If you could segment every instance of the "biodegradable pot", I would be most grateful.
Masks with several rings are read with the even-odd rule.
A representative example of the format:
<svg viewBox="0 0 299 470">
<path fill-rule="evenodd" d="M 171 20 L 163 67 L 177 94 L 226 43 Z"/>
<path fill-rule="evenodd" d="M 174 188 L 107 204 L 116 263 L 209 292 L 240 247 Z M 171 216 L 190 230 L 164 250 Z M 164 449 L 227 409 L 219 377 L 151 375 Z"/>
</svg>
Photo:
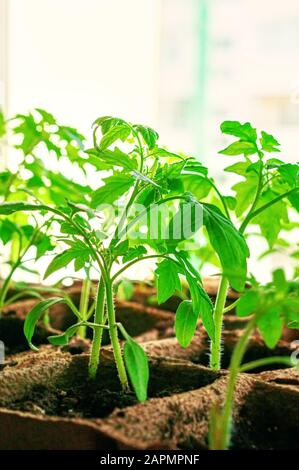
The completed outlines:
<svg viewBox="0 0 299 470">
<path fill-rule="evenodd" d="M 207 449 L 208 422 L 211 405 L 222 403 L 227 379 L 227 372 L 214 372 L 204 367 L 185 361 L 156 358 L 150 358 L 151 378 L 149 388 L 150 399 L 146 403 L 136 404 L 133 397 L 129 395 L 129 404 L 119 400 L 111 404 L 111 392 L 117 395 L 119 386 L 114 366 L 109 359 L 102 357 L 102 363 L 92 394 L 88 395 L 87 366 L 88 357 L 58 353 L 49 356 L 45 353 L 25 359 L 22 367 L 6 369 L 0 377 L 0 449 L 106 449 Z M 235 422 L 232 449 L 283 449 L 298 448 L 299 423 L 295 411 L 299 405 L 299 379 L 297 371 L 290 369 L 250 375 L 240 374 L 235 396 L 234 417 Z M 74 416 L 74 393 L 81 404 L 88 402 L 100 393 L 98 404 L 93 402 L 95 414 L 87 419 L 84 415 Z M 53 404 L 63 411 L 63 417 L 53 415 Z M 103 404 L 105 392 L 109 399 Z M 38 402 L 33 401 L 38 395 Z"/>
<path fill-rule="evenodd" d="M 180 297 L 175 295 L 162 304 L 157 304 L 157 291 L 155 287 L 151 285 L 145 283 L 139 282 L 140 283 L 135 282 L 134 287 L 133 296 L 131 300 L 140 303 L 144 305 L 149 305 L 154 306 L 160 309 L 175 312 L 182 300 Z M 219 277 L 207 277 L 203 279 L 203 284 L 206 291 L 210 297 L 214 299 L 216 298 L 219 282 Z M 230 288 L 228 291 L 228 295 L 227 297 L 229 303 L 238 299 L 239 295 L 237 292 Z"/>
</svg>

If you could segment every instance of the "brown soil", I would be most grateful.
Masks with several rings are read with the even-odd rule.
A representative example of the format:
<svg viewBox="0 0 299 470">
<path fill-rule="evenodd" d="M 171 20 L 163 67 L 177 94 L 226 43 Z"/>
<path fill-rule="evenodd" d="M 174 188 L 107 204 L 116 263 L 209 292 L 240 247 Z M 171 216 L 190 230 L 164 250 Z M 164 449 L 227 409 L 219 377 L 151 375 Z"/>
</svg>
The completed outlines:
<svg viewBox="0 0 299 470">
<path fill-rule="evenodd" d="M 58 352 L 49 354 L 49 351 L 44 349 L 37 357 L 31 353 L 23 354 L 22 362 L 12 369 L 6 369 L 1 376 L 0 383 L 3 393 L 0 399 L 0 404 L 4 405 L 13 399 L 9 409 L 30 412 L 34 414 L 51 416 L 95 418 L 108 416 L 116 408 L 120 408 L 136 405 L 137 401 L 133 393 L 125 394 L 121 392 L 115 367 L 109 354 L 103 354 L 101 358 L 102 366 L 99 371 L 96 381 L 90 381 L 87 376 L 87 370 L 88 356 L 84 355 L 72 357 L 68 354 Z M 151 374 L 149 386 L 149 397 L 162 397 L 192 389 L 204 386 L 216 379 L 219 374 L 206 370 L 203 376 L 198 374 L 202 367 L 189 364 L 187 368 L 184 362 L 165 360 L 157 358 L 151 361 Z M 177 380 L 176 373 L 180 374 L 180 381 Z M 46 370 L 46 376 L 42 375 Z"/>
<path fill-rule="evenodd" d="M 120 394 L 115 368 L 110 361 L 102 357 L 102 367 L 94 384 L 89 384 L 86 378 L 88 356 L 72 356 L 56 352 L 55 357 L 41 352 L 38 362 L 27 357 L 26 367 L 6 369 L 0 377 L 0 405 L 10 409 L 0 408 L 0 448 L 54 448 L 141 449 L 206 449 L 210 409 L 213 404 L 221 404 L 224 398 L 227 376 L 225 372 L 216 373 L 202 366 L 194 365 L 186 361 L 151 358 L 150 362 L 151 372 L 149 401 L 137 405 L 133 396 Z M 234 418 L 232 449 L 285 449 L 298 448 L 299 425 L 296 410 L 299 405 L 299 374 L 293 368 L 250 375 L 240 374 L 235 395 Z"/>
</svg>

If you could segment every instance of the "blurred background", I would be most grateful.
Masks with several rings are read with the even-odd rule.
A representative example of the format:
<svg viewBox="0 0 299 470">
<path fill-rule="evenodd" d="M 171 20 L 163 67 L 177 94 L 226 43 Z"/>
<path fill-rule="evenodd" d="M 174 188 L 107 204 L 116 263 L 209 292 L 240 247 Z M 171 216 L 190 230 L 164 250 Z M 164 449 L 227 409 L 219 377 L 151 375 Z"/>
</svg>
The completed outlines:
<svg viewBox="0 0 299 470">
<path fill-rule="evenodd" d="M 299 34 L 299 2 L 292 0 L 280 2 L 249 0 L 0 0 L 1 8 L 1 84 L 0 101 L 9 114 L 26 111 L 37 105 L 53 112 L 60 119 L 77 127 L 84 133 L 89 132 L 90 123 L 99 115 L 116 114 L 133 121 L 143 122 L 159 129 L 162 142 L 177 149 L 197 153 L 201 160 L 213 159 L 217 150 L 222 146 L 219 125 L 224 119 L 248 120 L 278 135 L 288 159 L 296 159 L 299 118 L 299 65 L 298 56 Z"/>
<path fill-rule="evenodd" d="M 280 158 L 298 162 L 299 112 L 299 2 L 294 0 L 281 2 L 249 0 L 0 0 L 0 104 L 8 115 L 38 107 L 49 110 L 61 121 L 77 128 L 84 134 L 90 136 L 90 125 L 98 115 L 112 114 L 149 125 L 159 130 L 161 144 L 174 150 L 192 154 L 208 165 L 215 176 L 228 161 L 216 153 L 226 143 L 219 130 L 220 123 L 226 119 L 249 121 L 277 137 L 283 147 Z"/>
</svg>

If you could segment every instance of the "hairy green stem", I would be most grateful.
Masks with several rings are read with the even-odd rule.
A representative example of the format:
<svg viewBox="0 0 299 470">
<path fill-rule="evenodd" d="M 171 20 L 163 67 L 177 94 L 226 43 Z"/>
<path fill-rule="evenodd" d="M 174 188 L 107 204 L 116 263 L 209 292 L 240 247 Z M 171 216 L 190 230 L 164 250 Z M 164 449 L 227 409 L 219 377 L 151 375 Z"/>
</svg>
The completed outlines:
<svg viewBox="0 0 299 470">
<path fill-rule="evenodd" d="M 116 365 L 123 392 L 124 391 L 127 391 L 129 388 L 126 370 L 125 368 L 118 336 L 117 324 L 116 324 L 114 304 L 113 300 L 113 296 L 112 283 L 107 281 L 106 286 L 106 291 L 107 311 L 108 317 L 109 333 L 113 350 Z"/>
<path fill-rule="evenodd" d="M 299 187 L 296 187 L 291 190 L 284 193 L 278 196 L 272 200 L 260 207 L 254 211 L 250 211 L 245 219 L 241 225 L 239 229 L 240 233 L 244 233 L 245 230 L 250 221 L 255 217 L 267 209 L 281 200 L 293 194 L 294 193 L 299 191 Z"/>
<path fill-rule="evenodd" d="M 143 261 L 147 259 L 162 258 L 170 260 L 174 263 L 180 266 L 178 262 L 172 258 L 166 255 L 162 254 L 157 254 L 153 255 L 149 255 L 141 257 L 142 258 L 135 259 L 123 266 L 120 270 L 115 273 L 111 279 L 112 282 L 118 278 L 123 272 L 132 266 L 141 261 Z"/>
<path fill-rule="evenodd" d="M 223 309 L 223 313 L 226 313 L 232 310 L 237 306 L 240 301 L 240 298 L 238 298 L 238 299 L 229 305 L 225 308 Z"/>
<path fill-rule="evenodd" d="M 237 379 L 243 357 L 250 337 L 256 324 L 257 318 L 253 317 L 249 322 L 246 327 L 242 336 L 238 342 L 233 352 L 229 369 L 229 375 L 225 398 L 223 409 L 220 416 L 220 425 L 216 440 L 212 437 L 211 448 L 214 450 L 227 450 L 229 446 L 231 434 L 231 429 L 232 413 L 234 398 L 234 393 Z"/>
<path fill-rule="evenodd" d="M 0 316 L 1 316 L 3 308 L 4 307 L 6 298 L 13 275 L 16 270 L 19 266 L 20 264 L 20 260 L 17 261 L 12 267 L 2 286 L 1 285 L 0 294 Z"/>
<path fill-rule="evenodd" d="M 229 284 L 228 279 L 223 275 L 218 288 L 218 290 L 214 312 L 215 333 L 215 337 L 214 341 L 211 341 L 210 354 L 210 367 L 214 370 L 219 370 L 221 366 L 221 337 L 222 333 L 223 313 L 225 305 Z"/>
<path fill-rule="evenodd" d="M 91 282 L 89 278 L 87 278 L 83 280 L 80 301 L 80 308 L 79 306 L 80 315 L 83 321 L 87 321 L 88 309 L 89 302 L 91 287 Z M 86 326 L 82 325 L 79 329 L 78 332 L 78 336 L 84 339 L 86 336 Z"/>
<path fill-rule="evenodd" d="M 97 370 L 99 365 L 101 344 L 102 340 L 103 328 L 99 327 L 93 329 L 93 338 L 89 362 L 89 377 L 93 379 L 96 377 Z M 98 287 L 94 320 L 95 324 L 102 325 L 104 322 L 104 315 L 105 293 L 105 284 L 102 276 L 98 285 Z"/>
<path fill-rule="evenodd" d="M 291 358 L 287 357 L 279 356 L 273 356 L 271 357 L 259 359 L 243 364 L 240 368 L 240 372 L 247 372 L 247 371 L 261 367 L 267 366 L 273 364 L 282 364 L 288 366 L 292 366 L 293 364 Z"/>
</svg>

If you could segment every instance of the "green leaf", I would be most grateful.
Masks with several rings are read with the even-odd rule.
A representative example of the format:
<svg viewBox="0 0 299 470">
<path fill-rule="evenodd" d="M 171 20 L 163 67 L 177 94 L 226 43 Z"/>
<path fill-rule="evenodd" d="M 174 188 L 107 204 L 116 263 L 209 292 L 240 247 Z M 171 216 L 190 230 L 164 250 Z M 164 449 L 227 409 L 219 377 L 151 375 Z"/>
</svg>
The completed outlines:
<svg viewBox="0 0 299 470">
<path fill-rule="evenodd" d="M 122 300 L 126 300 L 126 301 L 130 300 L 133 296 L 134 292 L 134 287 L 132 282 L 128 280 L 124 279 L 119 283 L 117 290 L 117 295 L 118 299 Z"/>
<path fill-rule="evenodd" d="M 272 273 L 273 283 L 275 286 L 277 292 L 282 292 L 280 293 L 285 294 L 287 293 L 289 289 L 289 285 L 286 279 L 283 269 L 277 269 Z"/>
<path fill-rule="evenodd" d="M 229 172 L 231 172 L 242 176 L 246 176 L 247 174 L 247 170 L 250 164 L 250 162 L 245 161 L 241 161 L 239 162 L 238 162 L 225 168 L 224 171 Z"/>
<path fill-rule="evenodd" d="M 36 246 L 36 260 L 37 260 L 43 256 L 47 251 L 51 251 L 54 249 L 54 245 L 52 245 L 50 237 L 43 234 L 42 238 L 35 244 Z"/>
<path fill-rule="evenodd" d="M 52 260 L 47 269 L 45 273 L 44 278 L 45 279 L 55 272 L 62 268 L 67 266 L 71 261 L 75 260 L 75 262 L 79 260 L 75 266 L 76 270 L 78 270 L 84 267 L 85 263 L 88 262 L 91 254 L 90 249 L 82 242 L 76 241 L 72 247 L 59 254 Z"/>
<path fill-rule="evenodd" d="M 160 304 L 164 302 L 170 298 L 175 292 L 181 290 L 181 284 L 179 276 L 180 269 L 175 262 L 168 259 L 166 259 L 159 263 L 157 268 L 155 272 L 157 275 L 157 283 L 158 303 Z"/>
<path fill-rule="evenodd" d="M 237 137 L 243 140 L 254 142 L 256 142 L 257 138 L 257 136 L 256 129 L 252 128 L 251 124 L 247 122 L 248 123 L 242 124 L 237 121 L 225 121 L 221 124 L 220 128 L 222 132 L 223 133 Z"/>
<path fill-rule="evenodd" d="M 223 198 L 226 203 L 227 207 L 231 210 L 235 210 L 237 203 L 237 202 L 236 198 L 235 198 L 231 196 L 223 196 Z"/>
<path fill-rule="evenodd" d="M 226 218 L 217 207 L 210 204 L 203 204 L 203 222 L 207 230 L 211 244 L 217 253 L 219 257 L 223 270 L 224 275 L 228 278 L 231 285 L 236 291 L 242 291 L 246 282 L 247 272 L 247 258 L 249 255 L 249 250 L 244 238 L 233 225 L 231 221 Z"/>
<path fill-rule="evenodd" d="M 60 335 L 56 335 L 48 336 L 48 340 L 52 345 L 59 346 L 63 346 L 68 344 L 72 336 L 74 336 L 79 328 L 81 324 L 79 323 L 69 327 L 64 333 Z"/>
<path fill-rule="evenodd" d="M 252 222 L 259 225 L 262 234 L 268 242 L 270 248 L 272 247 L 277 239 L 282 228 L 284 223 L 288 222 L 288 214 L 287 207 L 285 201 L 281 200 L 274 204 L 269 207 L 259 215 L 251 220 Z M 277 196 L 273 191 L 269 189 L 262 194 L 259 201 L 257 208 L 258 208 L 266 204 L 272 200 Z"/>
<path fill-rule="evenodd" d="M 288 164 L 283 164 L 278 166 L 278 171 L 281 176 L 286 183 L 292 188 L 297 186 L 298 184 L 299 186 L 299 164 L 294 164 L 286 163 Z"/>
<path fill-rule="evenodd" d="M 190 202 L 184 201 L 179 207 L 178 211 L 170 220 L 168 226 L 166 226 L 163 237 L 169 247 L 173 247 L 183 240 L 190 238 L 197 232 L 202 225 L 203 217 L 202 206 L 197 202 L 190 201 Z"/>
<path fill-rule="evenodd" d="M 280 316 L 279 312 L 276 308 L 272 308 L 265 313 L 258 321 L 257 325 L 260 332 L 267 346 L 271 349 L 275 347 L 281 337 L 283 325 L 283 321 Z"/>
<path fill-rule="evenodd" d="M 6 133 L 6 123 L 2 109 L 0 107 L 0 138 L 4 136 Z"/>
<path fill-rule="evenodd" d="M 241 297 L 237 306 L 236 311 L 237 316 L 241 317 L 245 317 L 251 315 L 256 312 L 259 302 L 259 298 L 258 294 L 255 290 L 251 289 L 250 289 Z"/>
<path fill-rule="evenodd" d="M 280 152 L 280 150 L 276 147 L 280 146 L 279 142 L 271 135 L 267 133 L 264 131 L 261 132 L 261 137 L 260 142 L 263 150 L 267 151 L 268 152 Z"/>
<path fill-rule="evenodd" d="M 178 154 L 171 152 L 166 149 L 158 147 L 155 147 L 151 153 L 151 155 L 160 157 L 178 159 L 183 159 L 183 157 Z"/>
<path fill-rule="evenodd" d="M 185 348 L 189 345 L 194 335 L 198 318 L 199 317 L 198 313 L 195 313 L 193 306 L 191 301 L 186 300 L 181 302 L 176 312 L 175 321 L 175 334 L 178 341 L 181 346 Z"/>
<path fill-rule="evenodd" d="M 124 257 L 123 255 L 123 263 L 124 263 L 128 262 L 136 258 L 142 257 L 143 254 L 144 256 L 147 252 L 146 248 L 144 246 L 140 245 L 138 246 L 132 247 L 128 249 L 127 253 Z"/>
<path fill-rule="evenodd" d="M 126 367 L 131 383 L 138 399 L 141 403 L 147 399 L 147 392 L 149 377 L 149 369 L 147 356 L 142 347 L 136 342 L 127 334 L 125 337 L 126 341 L 123 350 L 124 358 Z"/>
<path fill-rule="evenodd" d="M 157 132 L 153 129 L 149 127 L 141 125 L 137 125 L 133 127 L 141 134 L 144 141 L 150 150 L 154 148 L 157 140 L 158 140 L 159 136 Z"/>
<path fill-rule="evenodd" d="M 102 134 L 106 134 L 109 130 L 118 125 L 122 125 L 127 123 L 123 120 L 123 119 L 115 117 L 109 116 L 105 116 L 98 118 L 94 121 L 93 126 L 100 126 L 102 131 Z"/>
<path fill-rule="evenodd" d="M 191 193 L 195 196 L 198 201 L 200 201 L 209 195 L 210 191 L 211 191 L 212 187 L 211 181 L 206 177 L 200 175 L 190 174 L 185 174 L 183 173 L 181 177 L 184 187 L 185 191 L 187 191 Z"/>
<path fill-rule="evenodd" d="M 104 134 L 101 140 L 100 145 L 100 150 L 104 150 L 106 149 L 116 141 L 119 139 L 124 142 L 129 136 L 131 132 L 131 129 L 125 124 L 120 124 L 110 128 L 107 133 Z"/>
<path fill-rule="evenodd" d="M 298 213 L 299 211 L 299 191 L 292 193 L 288 198 L 289 201 L 293 207 Z"/>
<path fill-rule="evenodd" d="M 9 203 L 4 203 L 0 204 L 0 215 L 10 215 L 16 212 L 26 210 L 36 210 L 38 209 L 33 209 L 37 207 L 38 206 L 22 202 L 7 202 Z"/>
<path fill-rule="evenodd" d="M 112 247 L 112 251 L 115 256 L 121 256 L 125 255 L 128 251 L 129 247 L 129 241 L 126 239 L 124 240 L 116 245 L 117 246 Z"/>
<path fill-rule="evenodd" d="M 6 245 L 9 241 L 11 241 L 15 233 L 20 233 L 20 231 L 17 225 L 8 219 L 3 219 L 5 220 L 0 221 L 0 238 L 4 244 L 2 245 Z"/>
<path fill-rule="evenodd" d="M 128 191 L 134 182 L 134 178 L 128 174 L 118 173 L 104 179 L 105 185 L 101 187 L 93 193 L 92 197 L 91 206 L 95 208 L 102 204 L 111 204 Z"/>
<path fill-rule="evenodd" d="M 215 338 L 215 326 L 213 318 L 213 307 L 210 299 L 203 287 L 198 280 L 189 273 L 186 273 L 186 279 L 188 283 L 193 306 L 194 314 L 201 317 L 204 326 L 212 342 Z"/>
<path fill-rule="evenodd" d="M 92 156 L 96 157 L 90 162 L 95 165 L 98 169 L 113 169 L 114 166 L 118 166 L 122 168 L 127 171 L 136 170 L 138 166 L 138 163 L 136 159 L 131 157 L 127 154 L 123 152 L 117 147 L 112 150 L 104 149 L 106 150 L 90 149 L 85 152 L 91 157 Z M 105 165 L 101 168 L 102 163 Z"/>
<path fill-rule="evenodd" d="M 242 155 L 248 156 L 257 153 L 257 149 L 255 144 L 253 142 L 243 141 L 240 140 L 229 145 L 229 146 L 222 150 L 217 153 L 226 155 L 233 156 L 244 154 Z"/>
<path fill-rule="evenodd" d="M 63 221 L 60 225 L 60 230 L 63 234 L 64 233 L 71 235 L 81 235 L 81 231 L 69 222 Z"/>
<path fill-rule="evenodd" d="M 43 120 L 44 121 L 48 124 L 52 125 L 56 124 L 56 121 L 53 115 L 45 110 L 40 108 L 35 108 L 35 109 L 41 116 Z"/>
<path fill-rule="evenodd" d="M 38 350 L 31 342 L 34 332 L 36 324 L 44 312 L 45 312 L 54 305 L 64 301 L 64 299 L 56 297 L 41 301 L 41 302 L 34 306 L 32 310 L 27 314 L 26 319 L 24 325 L 24 333 L 30 347 L 32 349 L 36 351 Z"/>
<path fill-rule="evenodd" d="M 255 174 L 251 174 L 247 176 L 246 181 L 242 181 L 234 185 L 232 188 L 236 193 L 236 197 L 237 203 L 235 209 L 236 216 L 239 217 L 247 210 L 249 206 L 253 201 L 256 193 L 258 182 L 258 176 Z"/>
</svg>

